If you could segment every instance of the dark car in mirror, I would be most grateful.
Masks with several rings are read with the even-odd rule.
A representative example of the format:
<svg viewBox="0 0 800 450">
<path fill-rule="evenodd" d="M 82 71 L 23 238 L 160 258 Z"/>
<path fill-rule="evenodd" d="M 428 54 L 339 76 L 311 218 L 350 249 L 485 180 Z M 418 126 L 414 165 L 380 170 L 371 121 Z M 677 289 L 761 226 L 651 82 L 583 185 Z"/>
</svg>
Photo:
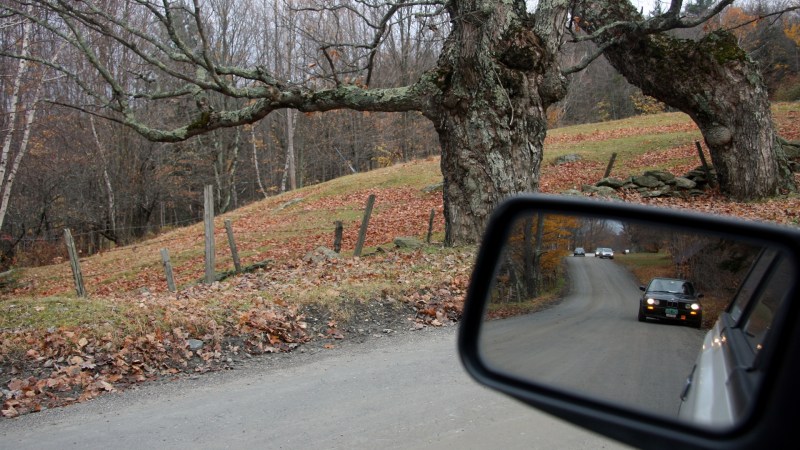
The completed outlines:
<svg viewBox="0 0 800 450">
<path fill-rule="evenodd" d="M 644 293 L 640 298 L 637 318 L 640 322 L 644 322 L 648 319 L 655 319 L 661 321 L 682 322 L 698 328 L 702 326 L 702 306 L 699 300 L 703 295 L 696 292 L 693 284 L 689 281 L 683 279 L 655 277 L 647 285 L 638 287 Z"/>
<path fill-rule="evenodd" d="M 495 211 L 482 241 L 469 289 L 459 336 L 459 351 L 466 370 L 478 381 L 540 409 L 594 431 L 641 448 L 751 448 L 755 445 L 782 444 L 800 396 L 795 386 L 800 369 L 800 336 L 798 329 L 798 272 L 800 252 L 800 232 L 795 229 L 672 210 L 567 197 L 533 195 L 510 198 Z M 706 326 L 702 329 L 642 323 L 636 311 L 637 298 L 656 300 L 655 294 L 642 296 L 640 287 L 653 278 L 680 281 L 693 298 L 672 307 L 678 289 L 665 299 L 664 318 Z M 570 257 L 576 242 L 600 240 L 631 251 L 614 262 Z M 702 306 L 696 293 L 704 292 Z"/>
</svg>

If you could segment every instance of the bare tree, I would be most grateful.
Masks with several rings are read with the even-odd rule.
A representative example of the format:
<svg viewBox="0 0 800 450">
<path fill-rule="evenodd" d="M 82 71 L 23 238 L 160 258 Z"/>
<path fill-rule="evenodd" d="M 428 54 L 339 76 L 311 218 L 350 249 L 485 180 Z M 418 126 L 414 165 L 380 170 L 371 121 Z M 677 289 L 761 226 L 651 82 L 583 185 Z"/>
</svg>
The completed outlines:
<svg viewBox="0 0 800 450">
<path fill-rule="evenodd" d="M 107 228 L 102 230 L 109 239 L 115 242 L 118 241 L 117 235 L 116 204 L 114 187 L 111 182 L 111 177 L 109 174 L 108 160 L 107 155 L 108 151 L 101 141 L 99 137 L 95 123 L 94 117 L 90 116 L 89 120 L 93 137 L 96 145 L 96 153 L 100 161 L 103 178 L 103 183 L 106 190 L 107 205 L 108 211 L 108 224 Z"/>
<path fill-rule="evenodd" d="M 2 191 L 2 204 L 0 204 L 0 225 L 2 225 L 7 209 L 7 203 L 19 163 L 27 150 L 29 132 L 35 113 L 35 105 L 39 91 L 37 87 L 33 104 L 25 118 L 22 132 L 23 136 L 18 139 L 16 157 L 12 157 L 12 146 L 16 134 L 15 129 L 18 119 L 18 111 L 23 108 L 21 93 L 23 89 L 23 81 L 29 66 L 26 56 L 30 55 L 30 40 L 32 24 L 27 20 L 22 20 L 22 34 L 19 52 L 24 57 L 17 61 L 17 69 L 11 85 L 11 94 L 9 104 L 10 111 L 4 112 L 8 114 L 7 127 L 4 134 L 0 156 L 0 191 Z"/>
<path fill-rule="evenodd" d="M 3 130 L 2 147 L 0 151 L 0 227 L 2 227 L 8 208 L 12 190 L 21 163 L 29 149 L 31 133 L 36 118 L 36 114 L 43 85 L 46 81 L 41 67 L 31 66 L 29 60 L 34 54 L 31 41 L 33 25 L 31 21 L 23 19 L 15 23 L 4 24 L 4 27 L 21 28 L 18 52 L 23 57 L 16 61 L 16 69 L 9 87 L 10 94 L 7 106 L 8 110 L 3 112 L 7 117 L 5 130 Z M 53 53 L 53 61 L 58 61 L 58 50 Z"/>
<path fill-rule="evenodd" d="M 253 164 L 257 185 L 258 183 L 259 190 L 264 197 L 264 198 L 268 198 L 268 195 L 264 187 L 260 170 L 260 163 L 258 157 L 258 146 L 259 140 L 256 138 L 255 127 L 251 125 L 249 127 L 250 135 L 250 139 L 252 148 Z"/>
</svg>

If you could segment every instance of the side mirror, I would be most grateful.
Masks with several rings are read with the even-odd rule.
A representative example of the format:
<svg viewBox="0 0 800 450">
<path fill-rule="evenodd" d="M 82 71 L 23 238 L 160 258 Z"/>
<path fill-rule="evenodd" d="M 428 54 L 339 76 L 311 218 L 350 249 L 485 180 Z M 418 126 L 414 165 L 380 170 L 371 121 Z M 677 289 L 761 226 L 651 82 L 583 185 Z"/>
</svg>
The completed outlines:
<svg viewBox="0 0 800 450">
<path fill-rule="evenodd" d="M 746 448 L 783 444 L 798 417 L 800 366 L 800 304 L 797 278 L 800 271 L 800 230 L 657 208 L 566 197 L 532 195 L 510 198 L 494 212 L 481 245 L 470 284 L 458 339 L 459 354 L 468 373 L 481 383 L 572 423 L 639 448 Z M 571 258 L 574 247 L 629 248 L 625 259 Z"/>
</svg>

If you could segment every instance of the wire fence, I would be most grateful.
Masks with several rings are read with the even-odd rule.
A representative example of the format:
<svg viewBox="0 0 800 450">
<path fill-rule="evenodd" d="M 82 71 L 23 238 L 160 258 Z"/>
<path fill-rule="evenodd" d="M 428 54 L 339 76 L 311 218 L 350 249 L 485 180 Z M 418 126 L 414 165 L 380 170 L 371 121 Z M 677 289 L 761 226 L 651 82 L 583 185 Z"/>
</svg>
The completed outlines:
<svg viewBox="0 0 800 450">
<path fill-rule="evenodd" d="M 187 258 L 186 254 L 197 253 L 212 238 L 214 242 L 213 252 L 221 257 L 215 264 L 215 272 L 225 266 L 235 269 L 234 262 L 238 256 L 236 249 L 239 240 L 250 243 L 265 239 L 272 241 L 282 240 L 280 234 L 297 236 L 297 228 L 270 231 L 240 230 L 234 233 L 233 246 L 230 246 L 226 226 L 213 229 L 213 235 L 209 235 L 203 230 L 198 231 L 197 243 L 186 244 L 193 239 L 184 233 L 178 236 L 152 239 L 136 244 L 103 250 L 101 254 L 147 251 L 159 256 L 142 262 L 134 267 L 126 266 L 130 261 L 118 263 L 106 261 L 104 266 L 99 266 L 97 261 L 81 263 L 77 257 L 71 262 L 72 274 L 49 271 L 47 278 L 48 284 L 62 286 L 75 281 L 75 289 L 79 292 L 88 292 L 85 288 L 77 285 L 79 279 L 87 279 L 92 284 L 96 284 L 95 290 L 112 285 L 114 279 L 121 279 L 120 272 L 135 270 L 141 273 L 148 272 L 155 273 L 164 278 L 163 286 L 159 285 L 156 290 L 166 290 L 168 275 L 164 273 L 167 263 L 160 252 L 171 244 L 179 249 L 176 269 L 184 273 L 183 280 L 187 279 L 185 273 L 191 273 L 199 282 L 203 274 L 202 263 L 198 263 L 195 258 Z M 434 210 L 430 210 L 431 220 L 425 213 L 424 227 L 428 228 L 428 237 L 432 231 Z M 249 252 L 247 259 L 251 264 L 259 264 L 258 257 Z M 358 222 L 353 220 L 352 229 L 354 235 L 356 231 L 366 233 L 366 229 L 358 230 Z M 331 242 L 340 237 L 335 236 L 335 223 L 331 223 Z M 65 243 L 63 238 L 42 241 L 50 243 Z M 365 217 L 361 224 L 369 221 L 365 210 Z M 356 241 L 355 236 L 349 236 L 348 240 Z M 320 237 L 324 234 L 323 230 L 317 230 Z M 170 270 L 176 261 L 171 261 L 169 265 Z M 80 276 L 75 275 L 75 270 L 80 271 Z M 303 238 L 310 238 L 310 234 L 306 234 Z M 68 271 L 65 265 L 61 270 Z M 200 223 L 193 220 L 191 224 Z M 264 252 L 256 253 L 263 256 Z"/>
</svg>

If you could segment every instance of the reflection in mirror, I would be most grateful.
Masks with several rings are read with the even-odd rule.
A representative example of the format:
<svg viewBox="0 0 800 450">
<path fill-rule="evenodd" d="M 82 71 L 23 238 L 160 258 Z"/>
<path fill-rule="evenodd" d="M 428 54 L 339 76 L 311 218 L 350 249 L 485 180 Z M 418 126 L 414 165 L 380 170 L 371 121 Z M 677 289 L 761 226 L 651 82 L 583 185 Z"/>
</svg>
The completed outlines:
<svg viewBox="0 0 800 450">
<path fill-rule="evenodd" d="M 796 277 L 796 270 L 780 250 L 726 238 L 631 222 L 577 216 L 536 214 L 519 218 L 511 228 L 496 274 L 479 340 L 480 356 L 491 370 L 600 400 L 708 427 L 721 428 L 735 425 L 748 411 L 761 377 L 757 356 L 764 343 L 774 317 Z"/>
</svg>

